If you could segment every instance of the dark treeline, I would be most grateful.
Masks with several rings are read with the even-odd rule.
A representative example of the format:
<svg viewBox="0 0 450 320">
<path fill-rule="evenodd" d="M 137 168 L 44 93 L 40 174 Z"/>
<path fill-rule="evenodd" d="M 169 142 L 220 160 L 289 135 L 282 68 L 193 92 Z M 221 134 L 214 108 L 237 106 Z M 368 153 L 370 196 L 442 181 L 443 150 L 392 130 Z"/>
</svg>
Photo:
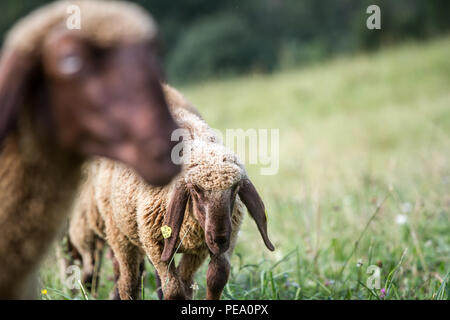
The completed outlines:
<svg viewBox="0 0 450 320">
<path fill-rule="evenodd" d="M 183 82 L 249 72 L 267 72 L 321 60 L 331 56 L 363 50 L 375 50 L 380 47 L 412 39 L 425 39 L 447 32 L 450 28 L 450 1 L 446 0 L 225 0 L 221 1 L 205 0 L 137 0 L 136 2 L 148 9 L 160 24 L 166 69 L 169 80 L 177 82 Z M 20 17 L 48 1 L 42 0 L 1 0 L 0 5 L 0 36 L 2 40 L 6 30 Z M 367 14 L 365 9 L 372 4 L 377 4 L 381 9 L 381 30 L 367 30 L 366 25 Z"/>
</svg>

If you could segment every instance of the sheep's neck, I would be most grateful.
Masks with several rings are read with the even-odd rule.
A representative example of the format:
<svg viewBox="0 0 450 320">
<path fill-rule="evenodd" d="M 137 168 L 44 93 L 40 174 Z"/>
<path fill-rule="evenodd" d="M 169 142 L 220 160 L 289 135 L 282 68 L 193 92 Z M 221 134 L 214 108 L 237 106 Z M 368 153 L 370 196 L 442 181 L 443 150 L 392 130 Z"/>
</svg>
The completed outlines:
<svg viewBox="0 0 450 320">
<path fill-rule="evenodd" d="M 76 190 L 79 178 L 81 162 L 77 159 L 54 158 L 57 151 L 52 155 L 49 148 L 45 150 L 40 150 L 34 138 L 26 135 L 19 136 L 12 134 L 5 140 L 5 144 L 0 152 L 0 298 L 31 298 L 30 280 L 55 237 L 63 226 L 69 211 L 70 200 Z"/>
</svg>

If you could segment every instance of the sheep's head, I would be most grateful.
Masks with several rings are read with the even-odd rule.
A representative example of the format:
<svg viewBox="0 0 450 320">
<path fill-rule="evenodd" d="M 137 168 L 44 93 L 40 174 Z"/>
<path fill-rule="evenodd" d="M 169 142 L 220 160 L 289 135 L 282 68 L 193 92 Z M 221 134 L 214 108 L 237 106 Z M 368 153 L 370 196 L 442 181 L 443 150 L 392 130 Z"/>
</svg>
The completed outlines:
<svg viewBox="0 0 450 320">
<path fill-rule="evenodd" d="M 131 4 L 99 1 L 80 1 L 82 24 L 80 30 L 68 30 L 65 25 L 67 2 L 52 4 L 19 22 L 6 41 L 0 65 L 0 142 L 15 125 L 18 116 L 26 105 L 31 114 L 36 135 L 68 152 L 86 156 L 97 155 L 121 161 L 133 167 L 149 183 L 159 185 L 166 184 L 180 169 L 169 159 L 173 144 L 170 140 L 170 135 L 177 126 L 169 112 L 160 83 L 161 75 L 156 45 L 156 29 L 150 17 Z"/>
<path fill-rule="evenodd" d="M 166 238 L 162 259 L 164 261 L 169 261 L 173 254 L 188 200 L 190 199 L 194 216 L 204 230 L 206 243 L 212 255 L 218 255 L 227 251 L 230 245 L 232 226 L 232 214 L 236 199 L 238 196 L 246 206 L 257 225 L 265 244 L 269 250 L 275 250 L 267 235 L 267 220 L 264 205 L 254 186 L 248 178 L 243 167 L 239 162 L 236 156 L 221 145 L 215 143 L 201 142 L 195 142 L 191 148 L 190 163 L 186 165 L 182 178 L 174 185 L 170 196 L 166 215 L 164 219 L 164 225 L 170 227 L 172 231 L 170 237 Z"/>
</svg>

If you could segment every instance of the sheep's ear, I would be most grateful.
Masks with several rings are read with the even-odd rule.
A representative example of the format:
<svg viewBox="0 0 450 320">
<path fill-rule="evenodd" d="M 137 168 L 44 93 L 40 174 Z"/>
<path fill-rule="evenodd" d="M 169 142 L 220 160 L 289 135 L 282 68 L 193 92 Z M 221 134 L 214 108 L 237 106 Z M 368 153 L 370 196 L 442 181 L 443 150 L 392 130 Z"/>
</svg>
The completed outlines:
<svg viewBox="0 0 450 320">
<path fill-rule="evenodd" d="M 26 55 L 11 51 L 6 51 L 1 55 L 0 62 L 0 146 L 11 129 L 16 119 L 20 106 L 24 99 L 28 80 L 33 65 L 34 59 Z"/>
<path fill-rule="evenodd" d="M 263 201 L 260 197 L 251 181 L 247 179 L 243 180 L 243 184 L 239 190 L 239 196 L 242 201 L 246 206 L 250 214 L 256 223 L 259 231 L 267 248 L 272 251 L 275 249 L 273 245 L 269 239 L 267 232 L 267 218 Z"/>
<path fill-rule="evenodd" d="M 161 229 L 164 239 L 164 249 L 161 258 L 162 261 L 165 262 L 169 261 L 172 257 L 174 253 L 178 237 L 184 217 L 185 212 L 189 194 L 185 186 L 180 184 L 175 187 L 172 193 L 167 206 L 166 213 L 164 219 L 163 225 Z"/>
</svg>

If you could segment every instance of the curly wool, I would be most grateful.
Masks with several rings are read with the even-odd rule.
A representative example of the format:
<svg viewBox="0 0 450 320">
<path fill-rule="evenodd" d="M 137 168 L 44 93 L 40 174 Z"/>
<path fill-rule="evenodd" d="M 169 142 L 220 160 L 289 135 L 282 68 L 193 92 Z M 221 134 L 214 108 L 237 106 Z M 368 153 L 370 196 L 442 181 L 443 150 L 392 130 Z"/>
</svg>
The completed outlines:
<svg viewBox="0 0 450 320">
<path fill-rule="evenodd" d="M 184 153 L 184 162 L 182 171 L 176 179 L 169 185 L 163 188 L 164 192 L 159 196 L 165 196 L 164 203 L 170 198 L 170 194 L 175 184 L 192 184 L 208 191 L 216 191 L 228 189 L 234 184 L 248 176 L 244 166 L 233 151 L 223 145 L 216 133 L 209 126 L 203 119 L 187 110 L 182 108 L 175 111 L 172 107 L 172 115 L 181 128 L 187 129 L 191 134 L 190 139 L 185 140 L 183 149 Z M 183 221 L 180 234 L 189 234 L 182 242 L 179 252 L 189 252 L 206 250 L 203 232 L 199 224 L 195 219 L 191 210 L 187 209 L 187 213 Z M 245 210 L 243 205 L 238 197 L 232 216 L 233 234 L 231 238 L 233 248 L 237 238 L 237 233 L 240 227 Z M 157 235 L 158 240 L 163 241 L 160 231 L 162 220 L 157 223 L 153 223 L 158 227 L 151 235 Z M 147 187 L 147 191 L 155 188 Z"/>
<path fill-rule="evenodd" d="M 96 0 L 79 0 L 75 1 L 60 1 L 49 4 L 33 12 L 29 15 L 21 19 L 8 34 L 4 44 L 4 48 L 17 50 L 27 53 L 38 53 L 45 37 L 51 29 L 58 26 L 65 27 L 67 19 L 72 15 L 68 10 L 74 4 L 80 8 L 80 15 L 81 25 L 79 30 L 75 29 L 73 31 L 79 32 L 89 40 L 93 41 L 100 46 L 108 46 L 123 42 L 136 41 L 155 38 L 157 34 L 157 27 L 151 16 L 136 5 L 128 2 L 123 2 Z"/>
<path fill-rule="evenodd" d="M 170 99 L 174 92 L 178 94 L 178 92 L 166 85 L 164 89 L 169 102 L 169 107 L 175 120 L 183 131 L 184 129 L 182 155 L 183 169 L 181 174 L 183 183 L 195 184 L 205 190 L 224 190 L 230 187 L 235 183 L 246 177 L 245 169 L 233 151 L 223 145 L 221 140 L 214 130 L 210 128 L 206 122 L 193 112 L 186 108 L 186 104 L 175 104 L 176 100 Z"/>
<path fill-rule="evenodd" d="M 204 190 L 226 190 L 246 176 L 245 171 L 242 165 L 238 160 L 235 154 L 222 145 L 216 143 L 197 140 L 185 142 L 184 150 L 190 152 L 185 152 L 188 162 L 183 174 L 185 182 L 199 186 Z"/>
</svg>

